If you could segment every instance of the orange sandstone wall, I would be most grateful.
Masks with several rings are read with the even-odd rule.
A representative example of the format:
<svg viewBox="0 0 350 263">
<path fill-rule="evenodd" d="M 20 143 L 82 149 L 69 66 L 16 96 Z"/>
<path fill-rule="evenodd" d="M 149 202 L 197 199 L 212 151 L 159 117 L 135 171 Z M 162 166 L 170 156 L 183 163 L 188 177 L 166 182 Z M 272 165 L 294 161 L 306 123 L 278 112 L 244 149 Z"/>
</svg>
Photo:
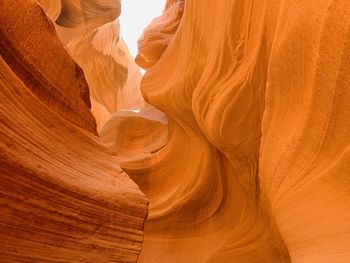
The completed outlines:
<svg viewBox="0 0 350 263">
<path fill-rule="evenodd" d="M 349 106 L 350 64 L 350 2 L 346 0 L 298 1 L 210 0 L 206 1 L 187 0 L 183 1 L 168 1 L 164 14 L 152 22 L 139 41 L 138 63 L 148 70 L 142 80 L 141 89 L 145 100 L 168 115 L 168 130 L 153 129 L 158 135 L 152 145 L 156 151 L 148 150 L 150 133 L 144 133 L 144 143 L 138 143 L 139 149 L 132 142 L 141 141 L 140 134 L 159 124 L 150 121 L 151 114 L 118 118 L 115 127 L 132 127 L 111 136 L 113 129 L 104 128 L 101 134 L 118 156 L 120 165 L 130 174 L 150 200 L 149 216 L 145 228 L 145 238 L 139 262 L 196 262 L 200 263 L 265 262 L 348 262 L 350 258 L 350 245 L 349 130 L 350 110 Z M 124 145 L 133 145 L 131 156 Z M 159 139 L 168 132 L 168 141 Z M 135 124 L 136 117 L 145 119 L 139 121 Z"/>
<path fill-rule="evenodd" d="M 0 20 L 1 26 L 0 30 L 1 38 L 1 55 L 6 62 L 25 83 L 28 88 L 50 107 L 78 126 L 93 131 L 96 129 L 95 121 L 89 110 L 90 106 L 89 93 L 88 87 L 82 71 L 74 62 L 63 48 L 56 36 L 55 30 L 45 15 L 44 11 L 33 1 L 1 1 L 1 12 Z"/>
<path fill-rule="evenodd" d="M 144 221 L 147 215 L 148 201 L 138 187 L 118 165 L 115 157 L 111 156 L 94 135 L 96 131 L 95 121 L 89 110 L 89 94 L 88 87 L 81 69 L 73 61 L 56 36 L 53 27 L 43 11 L 34 0 L 0 1 L 1 54 L 0 63 L 0 238 L 0 262 L 136 262 L 142 246 Z"/>
<path fill-rule="evenodd" d="M 310 1 L 298 4 L 289 0 L 283 2 L 280 8 L 278 24 L 270 57 L 265 99 L 266 103 L 262 128 L 262 142 L 260 150 L 260 172 L 261 190 L 268 198 L 272 214 L 293 262 L 349 262 L 350 256 L 350 140 L 350 1 Z"/>
<path fill-rule="evenodd" d="M 74 60 L 82 67 L 90 90 L 101 141 L 108 148 L 109 153 L 91 133 L 96 129 L 89 110 L 87 85 L 80 71 L 57 41 L 50 24 L 34 1 L 27 0 L 12 4 L 4 0 L 0 5 L 7 13 L 1 16 L 1 46 L 2 50 L 0 103 L 1 133 L 1 194 L 5 197 L 1 203 L 0 234 L 4 244 L 0 251 L 0 260 L 13 262 L 40 261 L 90 262 L 197 263 L 329 262 L 346 263 L 350 258 L 350 185 L 349 181 L 350 109 L 350 2 L 346 0 L 295 1 L 255 0 L 168 0 L 163 15 L 151 22 L 140 39 L 137 63 L 148 70 L 141 81 L 139 70 L 128 55 L 126 46 L 119 38 L 120 1 L 39 0 L 53 22 L 60 41 L 69 49 Z M 142 237 L 143 222 L 147 214 L 147 199 L 125 173 L 130 175 L 150 201 L 148 216 Z M 54 69 L 61 68 L 65 63 L 65 81 Z M 33 10 L 17 21 L 22 13 L 14 10 Z M 42 43 L 50 46 L 51 52 L 44 48 L 34 49 Z M 142 95 L 148 104 L 144 104 L 138 89 L 140 81 Z M 42 82 L 38 89 L 32 84 L 34 80 Z M 34 41 L 40 36 L 45 36 L 40 43 Z M 31 37 L 19 41 L 24 33 Z M 14 27 L 15 23 L 24 23 L 23 27 Z"/>
<path fill-rule="evenodd" d="M 69 50 L 72 57 L 82 68 L 89 86 L 92 103 L 92 110 L 97 122 L 98 130 L 100 130 L 110 117 L 116 112 L 122 109 L 138 110 L 144 106 L 144 102 L 140 90 L 141 72 L 139 68 L 133 60 L 124 42 L 119 34 L 120 25 L 118 20 L 121 10 L 121 4 L 119 0 L 92 1 L 74 0 L 39 0 L 41 4 L 54 24 L 58 35 L 61 41 Z"/>
</svg>

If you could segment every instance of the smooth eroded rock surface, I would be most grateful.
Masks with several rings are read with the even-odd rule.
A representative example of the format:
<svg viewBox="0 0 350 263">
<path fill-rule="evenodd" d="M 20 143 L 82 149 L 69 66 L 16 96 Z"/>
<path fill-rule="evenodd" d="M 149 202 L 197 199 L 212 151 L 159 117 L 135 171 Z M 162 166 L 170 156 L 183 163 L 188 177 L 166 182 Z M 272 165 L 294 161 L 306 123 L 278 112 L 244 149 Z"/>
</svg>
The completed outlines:
<svg viewBox="0 0 350 263">
<path fill-rule="evenodd" d="M 90 104 L 88 87 L 81 69 L 73 61 L 56 36 L 53 27 L 43 11 L 35 1 L 1 1 L 1 13 L 0 104 L 0 235 L 1 242 L 0 262 L 137 262 L 142 245 L 144 221 L 147 216 L 148 201 L 139 188 L 117 164 L 117 159 L 108 153 L 95 135 L 95 121 L 87 106 Z"/>
<path fill-rule="evenodd" d="M 148 70 L 142 80 L 141 89 L 145 100 L 168 115 L 168 142 L 158 151 L 127 157 L 128 149 L 117 153 L 120 164 L 140 186 L 150 200 L 150 212 L 145 228 L 145 238 L 139 262 L 185 262 L 211 263 L 256 262 L 345 262 L 349 260 L 350 235 L 349 162 L 347 155 L 350 142 L 348 131 L 350 117 L 348 89 L 349 85 L 350 6 L 348 0 L 324 0 L 315 2 L 275 1 L 205 1 L 188 0 L 184 1 L 169 1 L 162 16 L 153 20 L 140 39 L 137 63 Z M 138 134 L 130 117 L 130 131 L 119 132 L 115 142 L 119 142 L 121 150 L 127 142 L 120 143 L 120 138 L 134 142 L 134 138 L 122 134 Z M 182 5 L 184 13 L 175 11 Z M 147 142 L 150 137 L 148 132 L 143 139 Z M 141 143 L 138 153 L 144 150 Z M 123 123 L 129 123 L 124 117 Z"/>
<path fill-rule="evenodd" d="M 76 66 L 53 35 L 53 28 L 33 1 L 16 2 L 19 10 L 36 10 L 18 20 L 7 0 L 0 5 L 12 11 L 0 18 L 8 23 L 1 27 L 2 48 L 0 104 L 1 132 L 1 203 L 0 234 L 3 241 L 0 257 L 3 261 L 124 262 L 155 263 L 314 263 L 348 263 L 350 258 L 350 129 L 350 2 L 346 0 L 294 1 L 256 0 L 167 0 L 162 16 L 154 19 L 140 37 L 136 63 L 147 70 L 143 78 L 119 35 L 120 0 L 39 0 L 53 23 L 60 40 L 83 70 L 89 86 L 90 93 L 80 71 L 74 76 L 70 75 Z M 18 41 L 21 35 L 43 36 L 43 44 L 50 40 L 52 52 L 34 53 L 31 37 Z M 87 121 L 89 94 L 100 137 L 93 137 L 94 125 Z M 38 90 L 30 85 L 33 78 L 52 80 L 52 86 L 41 85 Z M 65 81 L 52 74 L 52 68 L 59 69 L 67 62 Z M 36 68 L 38 72 L 29 69 L 29 77 L 18 70 L 23 63 L 26 69 Z M 142 232 L 147 210 L 147 201 L 141 190 L 150 201 L 147 221 Z M 24 30 L 11 26 L 26 22 Z M 42 25 L 34 30 L 31 23 Z M 76 109 L 73 115 L 68 109 Z M 47 66 L 39 67 L 43 61 Z"/>
<path fill-rule="evenodd" d="M 91 97 L 94 103 L 92 111 L 97 120 L 97 124 L 98 130 L 101 130 L 106 121 L 103 112 L 108 111 L 111 115 L 122 109 L 136 110 L 141 108 L 145 105 L 140 90 L 141 72 L 131 56 L 126 45 L 120 35 L 120 30 L 119 17 L 121 10 L 121 4 L 119 0 L 107 0 L 103 1 L 97 0 L 90 1 L 74 0 L 40 0 L 40 2 L 55 26 L 58 35 L 61 41 L 70 52 L 73 59 L 80 65 L 84 72 L 89 88 Z"/>
</svg>

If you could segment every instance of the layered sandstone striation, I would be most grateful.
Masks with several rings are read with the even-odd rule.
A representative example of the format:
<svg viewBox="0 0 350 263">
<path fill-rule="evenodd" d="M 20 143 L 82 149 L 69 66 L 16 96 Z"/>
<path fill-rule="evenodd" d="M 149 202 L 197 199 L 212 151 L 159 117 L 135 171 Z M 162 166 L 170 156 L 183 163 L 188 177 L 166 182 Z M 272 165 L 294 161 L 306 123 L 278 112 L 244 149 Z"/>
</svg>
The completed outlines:
<svg viewBox="0 0 350 263">
<path fill-rule="evenodd" d="M 36 1 L 26 0 L 22 1 L 1 1 L 0 6 L 1 35 L 0 80 L 0 235 L 1 242 L 0 262 L 136 262 L 142 246 L 144 221 L 147 215 L 148 201 L 138 187 L 118 165 L 116 158 L 109 154 L 96 137 L 96 126 L 95 121 L 89 109 L 90 104 L 88 87 L 81 69 L 75 63 L 58 39 L 51 23 Z"/>
<path fill-rule="evenodd" d="M 34 1 L 27 0 L 14 3 L 1 2 L 1 34 L 0 116 L 1 134 L 1 203 L 0 234 L 3 241 L 0 256 L 1 261 L 128 262 L 157 263 L 229 263 L 348 262 L 350 257 L 350 185 L 349 181 L 350 109 L 350 2 L 346 0 L 294 1 L 212 0 L 167 0 L 163 15 L 154 19 L 141 36 L 136 62 L 147 71 L 143 79 L 119 34 L 120 1 L 114 0 L 39 0 L 54 26 L 60 40 L 81 67 L 87 80 L 57 40 L 50 22 Z M 144 220 L 147 214 L 147 199 L 125 173 L 133 179 L 150 201 L 143 239 L 142 234 Z M 100 137 L 94 137 L 95 123 L 89 111 L 89 94 Z M 64 80 L 56 69 L 64 70 Z M 22 35 L 31 36 L 19 42 Z"/>
<path fill-rule="evenodd" d="M 139 53 L 136 58 L 136 63 L 142 67 L 142 68 L 147 69 L 153 66 L 160 58 L 172 39 L 179 26 L 183 14 L 184 6 L 184 0 L 177 0 L 175 1 L 167 1 L 163 15 L 159 17 L 154 19 L 151 23 L 145 30 L 143 35 L 139 38 L 138 45 Z"/>
<path fill-rule="evenodd" d="M 265 100 L 265 108 L 262 129 L 262 142 L 260 150 L 260 171 L 261 191 L 265 193 L 270 205 L 273 216 L 293 262 L 349 262 L 350 255 L 350 129 L 350 1 L 311 1 L 298 5 L 293 1 L 284 1 L 280 8 L 279 18 L 270 57 Z"/>
<path fill-rule="evenodd" d="M 29 1 L 12 3 L 12 1 L 2 1 L 0 21 L 1 25 L 1 55 L 6 62 L 17 75 L 25 82 L 26 86 L 48 106 L 80 127 L 85 128 L 91 131 L 95 130 L 95 121 L 92 115 L 88 109 L 90 107 L 89 90 L 82 71 L 67 54 L 57 37 L 54 29 L 44 12 L 38 5 Z"/>
<path fill-rule="evenodd" d="M 138 143 L 139 149 L 131 142 L 140 141 L 140 133 L 147 130 L 147 119 L 138 121 L 140 127 L 136 131 L 135 116 L 118 118 L 121 123 L 101 133 L 117 155 L 121 166 L 139 185 L 150 201 L 149 214 L 145 229 L 145 238 L 139 262 L 196 262 L 200 263 L 267 262 L 348 262 L 350 257 L 349 147 L 350 143 L 349 128 L 350 113 L 348 88 L 350 84 L 350 3 L 346 0 L 330 0 L 298 2 L 288 0 L 278 1 L 203 1 L 187 0 L 183 1 L 169 1 L 162 16 L 155 19 L 145 31 L 139 42 L 138 64 L 148 70 L 142 80 L 141 89 L 145 100 L 168 115 L 168 130 L 157 130 L 158 135 L 153 145 L 160 150 L 145 152 L 151 134 L 144 133 L 145 144 Z M 168 131 L 167 144 L 159 139 Z"/>
<path fill-rule="evenodd" d="M 97 121 L 99 131 L 108 119 L 116 112 L 122 109 L 138 110 L 144 106 L 144 102 L 139 89 L 141 78 L 141 72 L 139 68 L 133 60 L 124 42 L 119 35 L 120 24 L 118 18 L 121 11 L 121 2 L 116 0 L 96 1 L 68 0 L 39 0 L 42 6 L 54 24 L 58 36 L 62 43 L 67 47 L 72 57 L 79 65 L 83 70 L 88 84 L 93 105 L 92 110 Z"/>
</svg>

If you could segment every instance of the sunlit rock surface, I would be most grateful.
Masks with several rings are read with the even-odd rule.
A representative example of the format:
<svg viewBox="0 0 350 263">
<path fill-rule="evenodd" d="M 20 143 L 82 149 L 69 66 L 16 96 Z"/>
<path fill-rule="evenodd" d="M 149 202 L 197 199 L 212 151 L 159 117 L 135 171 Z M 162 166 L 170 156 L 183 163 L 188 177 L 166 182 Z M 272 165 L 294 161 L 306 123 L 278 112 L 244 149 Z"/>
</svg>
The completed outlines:
<svg viewBox="0 0 350 263">
<path fill-rule="evenodd" d="M 65 0 L 40 0 L 41 4 L 55 25 L 57 33 L 61 41 L 69 50 L 73 58 L 82 68 L 89 86 L 92 99 L 101 105 L 92 108 L 93 113 L 98 120 L 98 131 L 105 125 L 104 115 L 100 115 L 101 111 L 106 111 L 112 114 L 121 109 L 127 109 L 136 110 L 144 107 L 144 101 L 140 92 L 141 71 L 132 59 L 124 42 L 119 35 L 120 24 L 118 19 L 121 9 L 120 1 L 114 0 L 99 1 Z"/>
<path fill-rule="evenodd" d="M 124 158 L 129 153 L 118 153 L 120 164 L 140 186 L 150 201 L 149 214 L 145 229 L 145 238 L 139 262 L 208 262 L 213 263 L 250 262 L 348 262 L 350 258 L 350 183 L 349 179 L 350 111 L 349 101 L 350 69 L 350 2 L 346 0 L 330 0 L 298 2 L 288 0 L 280 1 L 202 1 L 189 0 L 185 1 L 169 1 L 163 15 L 152 22 L 140 39 L 137 62 L 148 71 L 142 80 L 141 89 L 145 100 L 168 115 L 168 143 L 157 152 Z M 137 134 L 132 124 L 129 132 L 124 130 L 118 134 Z M 145 142 L 150 138 L 147 132 Z"/>
<path fill-rule="evenodd" d="M 10 13 L 1 16 L 2 55 L 4 60 L 1 65 L 1 93 L 2 171 L 1 192 L 10 196 L 1 203 L 6 215 L 2 220 L 1 235 L 6 244 L 1 249 L 3 260 L 18 262 L 29 253 L 30 259 L 52 259 L 50 255 L 63 261 L 169 263 L 278 263 L 349 262 L 350 256 L 350 89 L 350 2 L 346 0 L 295 1 L 211 0 L 167 0 L 162 17 L 155 18 L 140 37 L 137 63 L 148 71 L 143 78 L 119 36 L 120 1 L 39 0 L 52 21 L 60 40 L 70 52 L 71 56 L 83 69 L 90 93 L 79 68 L 74 76 L 69 75 L 76 66 L 64 51 L 60 49 L 49 22 L 41 15 L 21 20 Z M 35 58 L 30 38 L 18 43 L 18 35 L 42 36 L 43 55 Z M 51 72 L 50 67 L 62 67 L 62 63 L 67 64 L 65 82 Z M 30 83 L 33 78 L 52 80 L 52 86 L 42 84 L 38 90 Z M 93 137 L 95 123 L 89 111 L 89 94 L 100 138 Z M 126 174 L 134 180 L 150 201 L 142 240 L 143 221 L 147 213 L 147 200 Z M 9 10 L 28 10 L 24 4 L 6 5 Z M 25 23 L 18 33 L 11 25 L 17 19 Z M 40 250 L 37 243 L 48 243 L 48 249 Z M 28 76 L 19 70 L 22 63 L 29 72 Z M 62 97 L 55 98 L 57 90 L 62 92 Z M 47 29 L 35 20 L 41 18 Z M 66 83 L 75 88 L 67 92 Z M 26 0 L 33 8 L 35 2 Z M 38 67 L 43 61 L 47 67 Z"/>
<path fill-rule="evenodd" d="M 147 69 L 153 66 L 160 58 L 172 39 L 179 26 L 183 13 L 184 4 L 184 0 L 177 0 L 175 1 L 168 1 L 162 16 L 154 19 L 149 26 L 145 29 L 144 33 L 138 42 L 139 53 L 137 57 L 136 56 L 136 61 L 142 68 Z"/>
<path fill-rule="evenodd" d="M 1 242 L 0 253 L 0 262 L 136 262 L 142 246 L 144 221 L 147 215 L 147 200 L 138 187 L 117 164 L 116 158 L 110 155 L 95 136 L 96 130 L 95 121 L 89 110 L 90 101 L 88 87 L 81 69 L 74 62 L 57 38 L 53 27 L 43 11 L 35 1 L 25 0 L 21 1 L 0 1 L 1 44 L 0 73 L 0 235 Z"/>
</svg>

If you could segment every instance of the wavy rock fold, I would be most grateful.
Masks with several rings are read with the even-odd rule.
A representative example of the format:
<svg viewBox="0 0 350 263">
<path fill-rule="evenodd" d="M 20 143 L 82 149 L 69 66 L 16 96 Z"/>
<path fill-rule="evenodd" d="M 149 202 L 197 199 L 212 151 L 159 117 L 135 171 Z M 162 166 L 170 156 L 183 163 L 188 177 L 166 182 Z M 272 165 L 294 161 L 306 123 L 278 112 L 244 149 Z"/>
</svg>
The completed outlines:
<svg viewBox="0 0 350 263">
<path fill-rule="evenodd" d="M 96 136 L 96 128 L 95 121 L 89 109 L 90 104 L 88 87 L 81 69 L 74 62 L 57 38 L 53 27 L 43 11 L 35 1 L 2 1 L 0 5 L 1 15 L 0 110 L 0 233 L 1 243 L 0 262 L 137 262 L 143 239 L 143 227 L 147 212 L 148 201 L 138 187 L 119 167 L 116 160 L 101 144 Z"/>
<path fill-rule="evenodd" d="M 115 0 L 40 0 L 41 9 L 36 1 L 27 0 L 19 2 L 1 1 L 1 25 L 0 118 L 1 122 L 0 187 L 1 202 L 0 235 L 3 241 L 0 258 L 4 262 L 60 261 L 65 262 L 212 263 L 276 263 L 349 262 L 350 256 L 350 129 L 350 2 L 346 0 L 295 1 L 289 0 L 167 0 L 162 15 L 154 19 L 145 29 L 138 42 L 139 52 L 134 61 L 119 33 L 119 18 L 122 2 Z M 142 77 L 139 66 L 147 71 Z"/>
</svg>

